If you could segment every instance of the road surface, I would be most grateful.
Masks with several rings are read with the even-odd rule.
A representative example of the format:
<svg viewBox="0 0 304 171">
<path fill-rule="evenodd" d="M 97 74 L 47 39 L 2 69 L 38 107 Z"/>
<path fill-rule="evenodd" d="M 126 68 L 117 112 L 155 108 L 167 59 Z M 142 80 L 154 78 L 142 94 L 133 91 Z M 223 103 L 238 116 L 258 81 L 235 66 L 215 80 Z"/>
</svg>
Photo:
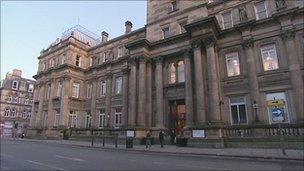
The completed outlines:
<svg viewBox="0 0 304 171">
<path fill-rule="evenodd" d="M 1 171 L 4 170 L 234 170 L 304 170 L 303 166 L 303 162 L 297 161 L 275 160 L 242 159 L 238 158 L 232 158 L 214 157 L 191 155 L 175 155 L 163 153 L 152 153 L 105 149 L 90 148 L 84 147 L 73 147 L 46 143 L 25 141 L 1 140 Z"/>
</svg>

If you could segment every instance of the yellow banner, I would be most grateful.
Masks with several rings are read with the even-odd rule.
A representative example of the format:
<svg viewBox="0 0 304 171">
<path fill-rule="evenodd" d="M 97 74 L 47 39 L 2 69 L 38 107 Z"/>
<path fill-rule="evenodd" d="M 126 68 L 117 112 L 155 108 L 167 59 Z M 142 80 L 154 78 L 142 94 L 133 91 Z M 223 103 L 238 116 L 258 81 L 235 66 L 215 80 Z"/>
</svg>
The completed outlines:
<svg viewBox="0 0 304 171">
<path fill-rule="evenodd" d="M 282 99 L 278 99 L 280 100 L 271 100 L 267 101 L 267 106 L 270 107 L 278 106 L 279 107 L 284 107 L 285 105 L 285 101 Z"/>
</svg>

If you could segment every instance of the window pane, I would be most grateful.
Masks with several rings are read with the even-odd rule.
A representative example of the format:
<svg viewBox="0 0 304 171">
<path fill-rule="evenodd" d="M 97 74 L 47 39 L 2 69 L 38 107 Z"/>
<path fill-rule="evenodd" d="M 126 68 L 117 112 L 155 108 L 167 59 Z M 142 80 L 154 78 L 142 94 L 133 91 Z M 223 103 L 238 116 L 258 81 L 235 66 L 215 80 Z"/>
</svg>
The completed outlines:
<svg viewBox="0 0 304 171">
<path fill-rule="evenodd" d="M 185 80 L 184 66 L 184 62 L 182 61 L 181 60 L 178 64 L 178 82 L 184 82 Z"/>
<path fill-rule="evenodd" d="M 265 71 L 278 69 L 279 68 L 277 56 L 275 46 L 273 45 L 269 46 L 267 46 L 261 47 L 261 51 L 263 62 L 264 69 Z"/>
<path fill-rule="evenodd" d="M 171 63 L 169 66 L 169 72 L 168 70 L 169 78 L 169 83 L 172 84 L 176 82 L 176 69 L 174 63 Z"/>
<path fill-rule="evenodd" d="M 239 61 L 238 54 L 236 53 L 230 53 L 232 54 L 227 54 L 226 57 L 227 73 L 228 77 L 231 76 L 241 75 L 240 74 L 240 70 Z"/>
<path fill-rule="evenodd" d="M 232 123 L 234 124 L 238 124 L 238 116 L 237 105 L 231 105 L 231 109 Z"/>
<path fill-rule="evenodd" d="M 239 111 L 240 123 L 247 123 L 246 112 L 245 104 L 243 105 L 239 105 Z"/>
</svg>

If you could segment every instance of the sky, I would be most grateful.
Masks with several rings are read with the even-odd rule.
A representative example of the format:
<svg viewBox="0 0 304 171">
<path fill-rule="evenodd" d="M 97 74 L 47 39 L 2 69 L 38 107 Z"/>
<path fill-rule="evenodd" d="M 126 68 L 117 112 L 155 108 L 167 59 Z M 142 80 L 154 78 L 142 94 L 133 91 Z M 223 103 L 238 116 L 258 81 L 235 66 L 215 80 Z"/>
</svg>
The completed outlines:
<svg viewBox="0 0 304 171">
<path fill-rule="evenodd" d="M 123 34 L 125 30 L 124 22 L 130 20 L 133 24 L 133 30 L 144 27 L 146 23 L 146 0 L 132 1 L 111 1 L 25 1 L 1 1 L 1 79 L 4 79 L 7 72 L 11 73 L 14 68 L 22 70 L 22 77 L 33 79 L 32 76 L 37 73 L 38 65 L 38 57 L 42 49 L 46 48 L 53 42 L 62 35 L 64 31 L 78 24 L 84 27 L 99 36 L 103 30 L 109 33 L 109 40 Z"/>
</svg>

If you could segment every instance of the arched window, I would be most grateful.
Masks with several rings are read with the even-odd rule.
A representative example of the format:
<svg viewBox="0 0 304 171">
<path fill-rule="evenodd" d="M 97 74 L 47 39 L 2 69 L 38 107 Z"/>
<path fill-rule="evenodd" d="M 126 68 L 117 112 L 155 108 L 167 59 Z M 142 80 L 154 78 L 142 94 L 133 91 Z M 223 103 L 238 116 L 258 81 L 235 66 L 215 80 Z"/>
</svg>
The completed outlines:
<svg viewBox="0 0 304 171">
<path fill-rule="evenodd" d="M 176 68 L 174 63 L 170 63 L 169 66 L 168 72 L 169 80 L 169 84 L 172 84 L 176 82 Z"/>
<path fill-rule="evenodd" d="M 9 117 L 10 115 L 10 109 L 8 108 L 6 108 L 4 112 L 4 117 Z"/>
<path fill-rule="evenodd" d="M 178 74 L 177 72 L 178 76 L 178 82 L 184 82 L 185 80 L 185 72 L 184 74 L 185 69 L 184 65 L 184 61 L 179 61 L 178 64 L 178 69 L 177 67 Z"/>
<path fill-rule="evenodd" d="M 16 117 L 16 109 L 13 108 L 11 111 L 11 116 L 12 118 Z"/>
</svg>

